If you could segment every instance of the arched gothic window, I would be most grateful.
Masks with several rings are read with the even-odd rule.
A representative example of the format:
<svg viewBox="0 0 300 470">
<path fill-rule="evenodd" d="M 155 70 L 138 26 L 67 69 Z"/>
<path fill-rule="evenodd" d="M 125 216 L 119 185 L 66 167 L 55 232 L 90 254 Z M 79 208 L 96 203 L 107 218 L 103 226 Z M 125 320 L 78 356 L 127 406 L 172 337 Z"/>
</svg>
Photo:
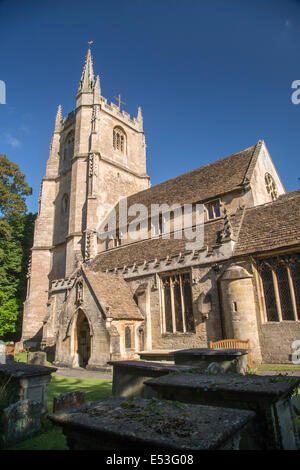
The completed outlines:
<svg viewBox="0 0 300 470">
<path fill-rule="evenodd" d="M 62 204 L 61 209 L 62 215 L 66 215 L 68 213 L 69 207 L 69 198 L 67 194 L 64 194 L 62 198 Z"/>
<path fill-rule="evenodd" d="M 72 159 L 74 152 L 74 131 L 71 131 L 66 137 L 64 144 L 63 155 L 63 160 L 65 161 L 69 159 L 70 160 Z"/>
<path fill-rule="evenodd" d="M 115 151 L 122 154 L 126 154 L 126 135 L 122 128 L 120 127 L 115 127 L 113 131 L 113 147 Z"/>
<path fill-rule="evenodd" d="M 267 191 L 270 195 L 273 201 L 277 199 L 278 197 L 278 193 L 276 185 L 274 180 L 272 176 L 268 173 L 266 173 L 265 176 L 265 183 Z"/>
<path fill-rule="evenodd" d="M 260 262 L 259 267 L 263 290 L 266 315 L 266 320 L 275 322 L 284 321 L 300 321 L 300 286 L 299 282 L 300 278 L 300 260 L 292 257 L 284 259 L 277 258 L 271 259 L 265 259 Z"/>
<path fill-rule="evenodd" d="M 128 349 L 132 348 L 132 340 L 131 336 L 132 334 L 131 327 L 127 325 L 125 328 L 125 348 Z"/>
</svg>

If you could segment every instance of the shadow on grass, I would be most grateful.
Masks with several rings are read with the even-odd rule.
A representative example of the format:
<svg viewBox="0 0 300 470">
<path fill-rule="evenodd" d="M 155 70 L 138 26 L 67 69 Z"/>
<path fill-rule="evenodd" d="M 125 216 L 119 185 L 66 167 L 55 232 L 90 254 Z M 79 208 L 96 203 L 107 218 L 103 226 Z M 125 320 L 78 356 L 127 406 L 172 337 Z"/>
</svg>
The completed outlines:
<svg viewBox="0 0 300 470">
<path fill-rule="evenodd" d="M 86 392 L 85 401 L 99 401 L 111 395 L 112 385 L 112 381 L 105 379 L 100 380 L 90 379 L 82 379 L 58 376 L 53 376 L 48 387 L 47 400 L 47 406 L 49 415 L 53 412 L 53 398 L 58 395 L 72 391 L 82 391 Z M 60 427 L 53 425 L 47 418 L 43 420 L 41 428 L 36 434 L 29 438 L 15 444 L 7 448 L 7 450 L 66 450 L 68 449 L 65 436 L 64 436 Z"/>
</svg>

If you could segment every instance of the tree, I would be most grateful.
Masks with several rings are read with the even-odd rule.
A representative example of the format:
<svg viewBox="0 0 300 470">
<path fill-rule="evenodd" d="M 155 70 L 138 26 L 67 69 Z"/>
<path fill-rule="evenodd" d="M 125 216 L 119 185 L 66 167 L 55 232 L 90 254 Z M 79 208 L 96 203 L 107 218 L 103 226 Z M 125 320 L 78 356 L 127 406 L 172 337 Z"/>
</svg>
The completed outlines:
<svg viewBox="0 0 300 470">
<path fill-rule="evenodd" d="M 25 199 L 25 197 L 32 194 L 32 189 L 30 188 L 25 180 L 25 175 L 21 173 L 19 167 L 16 163 L 10 162 L 4 154 L 0 154 L 0 238 L 8 238 L 10 234 L 10 221 L 19 215 L 25 214 L 27 210 Z"/>
<path fill-rule="evenodd" d="M 22 314 L 22 304 L 25 299 L 26 291 L 26 280 L 27 268 L 32 244 L 35 215 L 30 213 L 26 214 L 27 209 L 25 200 L 25 196 L 31 195 L 32 191 L 25 180 L 25 175 L 22 174 L 17 164 L 10 162 L 5 155 L 0 155 L 0 336 L 11 339 L 11 334 L 15 335 L 20 331 Z"/>
</svg>

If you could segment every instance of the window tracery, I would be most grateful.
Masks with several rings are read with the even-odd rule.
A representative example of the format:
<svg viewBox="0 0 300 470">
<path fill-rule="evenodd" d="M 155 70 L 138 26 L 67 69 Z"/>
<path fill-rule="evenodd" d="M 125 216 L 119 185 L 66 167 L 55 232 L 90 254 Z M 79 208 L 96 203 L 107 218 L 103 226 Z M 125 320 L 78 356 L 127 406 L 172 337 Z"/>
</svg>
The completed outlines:
<svg viewBox="0 0 300 470">
<path fill-rule="evenodd" d="M 273 178 L 269 173 L 266 173 L 265 176 L 265 183 L 268 194 L 270 194 L 271 197 L 274 202 L 278 197 L 278 194 L 277 187 Z"/>
<path fill-rule="evenodd" d="M 126 152 L 126 135 L 122 128 L 120 127 L 115 127 L 113 131 L 113 146 L 114 150 L 120 152 L 118 153 L 125 154 Z"/>
</svg>

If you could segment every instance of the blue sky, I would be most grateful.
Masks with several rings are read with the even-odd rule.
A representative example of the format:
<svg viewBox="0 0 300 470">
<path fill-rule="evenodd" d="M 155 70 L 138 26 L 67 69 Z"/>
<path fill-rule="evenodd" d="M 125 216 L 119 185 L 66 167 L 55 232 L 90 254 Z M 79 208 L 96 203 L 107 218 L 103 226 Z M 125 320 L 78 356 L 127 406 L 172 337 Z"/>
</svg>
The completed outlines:
<svg viewBox="0 0 300 470">
<path fill-rule="evenodd" d="M 120 93 L 126 103 L 125 110 L 135 116 L 138 106 L 142 106 L 147 147 L 147 168 L 153 185 L 255 144 L 260 139 L 264 139 L 287 191 L 299 189 L 300 165 L 300 106 L 292 103 L 292 82 L 300 79 L 300 1 L 292 0 L 113 0 L 73 0 L 66 1 L 0 0 L 0 79 L 6 83 L 6 105 L 0 104 L 0 153 L 5 153 L 10 160 L 18 163 L 34 193 L 26 200 L 29 211 L 36 212 L 41 180 L 44 175 L 57 106 L 62 104 L 64 116 L 75 108 L 75 98 L 89 41 L 93 40 L 92 50 L 95 73 L 100 73 L 102 94 L 110 101 Z"/>
</svg>

